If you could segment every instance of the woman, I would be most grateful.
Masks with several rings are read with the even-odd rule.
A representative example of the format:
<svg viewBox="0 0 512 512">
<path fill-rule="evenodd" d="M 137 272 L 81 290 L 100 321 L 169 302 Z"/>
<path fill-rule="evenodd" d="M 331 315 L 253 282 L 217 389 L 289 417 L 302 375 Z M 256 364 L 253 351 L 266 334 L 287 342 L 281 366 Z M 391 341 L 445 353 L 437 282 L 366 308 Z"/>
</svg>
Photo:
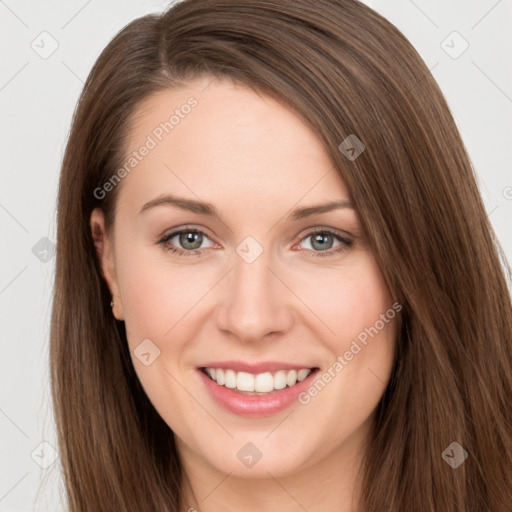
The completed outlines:
<svg viewBox="0 0 512 512">
<path fill-rule="evenodd" d="M 88 78 L 76 112 L 62 168 L 58 204 L 58 245 L 51 337 L 52 389 L 69 510 L 185 510 L 490 511 L 512 511 L 512 412 L 508 400 L 512 393 L 511 303 L 506 278 L 510 270 L 486 216 L 470 161 L 443 95 L 418 54 L 399 31 L 378 14 L 357 1 L 184 0 L 161 15 L 147 15 L 126 26 L 103 51 Z"/>
</svg>

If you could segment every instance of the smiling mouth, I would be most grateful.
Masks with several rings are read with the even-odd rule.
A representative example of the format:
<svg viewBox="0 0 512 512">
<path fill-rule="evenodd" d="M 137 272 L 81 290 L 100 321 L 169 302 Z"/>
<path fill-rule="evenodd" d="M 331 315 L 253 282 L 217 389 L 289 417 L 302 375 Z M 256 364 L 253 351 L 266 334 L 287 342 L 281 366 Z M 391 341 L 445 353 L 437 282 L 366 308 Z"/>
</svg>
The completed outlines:
<svg viewBox="0 0 512 512">
<path fill-rule="evenodd" d="M 237 372 L 231 369 L 219 368 L 203 367 L 199 369 L 210 379 L 219 385 L 227 388 L 234 392 L 247 395 L 255 395 L 264 396 L 279 391 L 288 387 L 292 387 L 320 369 L 316 367 L 304 369 L 279 370 L 274 372 L 266 372 L 255 374 L 241 371 Z"/>
</svg>

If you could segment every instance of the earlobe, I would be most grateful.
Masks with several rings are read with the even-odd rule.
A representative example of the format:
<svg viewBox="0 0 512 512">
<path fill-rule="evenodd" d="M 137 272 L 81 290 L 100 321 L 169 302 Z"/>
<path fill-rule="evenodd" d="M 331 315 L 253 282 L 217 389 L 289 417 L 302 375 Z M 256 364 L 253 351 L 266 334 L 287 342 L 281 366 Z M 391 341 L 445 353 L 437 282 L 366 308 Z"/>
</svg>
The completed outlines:
<svg viewBox="0 0 512 512">
<path fill-rule="evenodd" d="M 94 242 L 96 253 L 102 276 L 108 285 L 114 304 L 113 314 L 119 320 L 123 320 L 122 310 L 122 306 L 119 293 L 115 269 L 112 244 L 105 227 L 105 223 L 103 211 L 99 208 L 95 208 L 91 214 L 90 221 L 90 225 L 92 236 Z M 121 313 L 116 316 L 116 310 Z"/>
</svg>

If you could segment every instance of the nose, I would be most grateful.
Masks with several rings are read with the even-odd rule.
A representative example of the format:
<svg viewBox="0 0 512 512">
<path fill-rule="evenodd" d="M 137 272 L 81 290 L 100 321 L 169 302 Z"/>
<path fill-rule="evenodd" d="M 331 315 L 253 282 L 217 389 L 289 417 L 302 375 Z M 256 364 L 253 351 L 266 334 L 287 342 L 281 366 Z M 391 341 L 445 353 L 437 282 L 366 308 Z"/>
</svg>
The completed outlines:
<svg viewBox="0 0 512 512">
<path fill-rule="evenodd" d="M 293 320 L 291 300 L 294 294 L 283 284 L 284 276 L 280 279 L 276 276 L 279 272 L 271 262 L 267 251 L 263 251 L 255 261 L 249 263 L 237 254 L 235 254 L 233 267 L 224 280 L 216 317 L 218 328 L 230 333 L 240 341 L 245 343 L 258 342 L 272 334 L 276 336 L 285 334 L 291 327 Z"/>
</svg>

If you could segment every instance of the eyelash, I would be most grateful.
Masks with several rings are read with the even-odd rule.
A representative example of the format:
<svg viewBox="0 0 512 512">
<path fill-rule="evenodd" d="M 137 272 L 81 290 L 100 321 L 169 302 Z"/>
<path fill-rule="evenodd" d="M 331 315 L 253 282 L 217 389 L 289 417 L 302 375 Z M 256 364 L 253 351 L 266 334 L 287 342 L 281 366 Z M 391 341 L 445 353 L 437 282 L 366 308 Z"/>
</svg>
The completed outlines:
<svg viewBox="0 0 512 512">
<path fill-rule="evenodd" d="M 299 242 L 303 241 L 309 237 L 316 234 L 327 234 L 331 235 L 342 243 L 336 248 L 323 251 L 313 251 L 308 249 L 307 251 L 313 253 L 309 256 L 316 257 L 327 257 L 339 254 L 348 249 L 352 246 L 353 242 L 341 236 L 336 232 L 330 229 L 322 228 L 318 228 L 308 232 L 301 238 Z M 172 232 L 166 235 L 160 240 L 157 243 L 163 246 L 164 250 L 183 256 L 201 256 L 201 249 L 191 250 L 184 250 L 171 245 L 170 244 L 169 240 L 183 233 L 199 233 L 209 238 L 205 232 L 199 229 L 193 228 L 184 228 Z"/>
</svg>

